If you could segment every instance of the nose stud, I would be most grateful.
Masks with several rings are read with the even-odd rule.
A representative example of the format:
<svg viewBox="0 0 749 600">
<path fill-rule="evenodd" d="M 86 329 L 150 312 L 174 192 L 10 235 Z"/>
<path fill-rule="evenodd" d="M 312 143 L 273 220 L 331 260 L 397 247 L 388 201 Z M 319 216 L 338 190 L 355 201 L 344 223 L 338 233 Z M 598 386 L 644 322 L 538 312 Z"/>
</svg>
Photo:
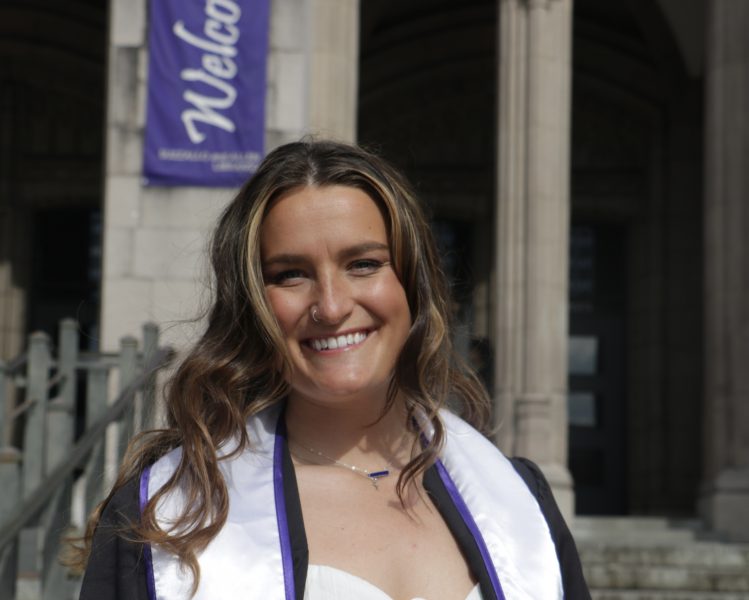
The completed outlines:
<svg viewBox="0 0 749 600">
<path fill-rule="evenodd" d="M 318 309 L 316 305 L 311 306 L 310 314 L 311 312 L 311 317 L 314 323 L 319 324 L 321 321 L 318 316 Z"/>
</svg>

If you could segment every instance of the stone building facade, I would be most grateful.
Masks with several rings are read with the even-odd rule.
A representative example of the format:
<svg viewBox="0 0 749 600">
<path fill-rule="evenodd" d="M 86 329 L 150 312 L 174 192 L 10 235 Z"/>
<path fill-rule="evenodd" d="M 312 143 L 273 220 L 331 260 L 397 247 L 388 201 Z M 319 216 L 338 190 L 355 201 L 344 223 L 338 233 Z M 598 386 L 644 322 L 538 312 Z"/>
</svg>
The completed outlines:
<svg viewBox="0 0 749 600">
<path fill-rule="evenodd" d="M 749 212 L 743 208 L 748 191 L 749 5 L 743 0 L 445 0 L 272 0 L 266 110 L 266 150 L 309 133 L 372 145 L 408 173 L 428 205 L 454 286 L 458 342 L 469 357 L 476 348 L 493 385 L 496 442 L 507 452 L 526 455 L 542 464 L 566 513 L 701 516 L 717 531 L 735 539 L 749 539 L 749 348 Z M 147 0 L 23 0 L 0 8 L 0 359 L 19 353 L 26 333 L 70 314 L 80 317 L 92 348 L 113 349 L 121 335 L 137 332 L 142 322 L 156 319 L 174 344 L 187 344 L 200 322 L 188 322 L 205 303 L 207 274 L 204 253 L 206 237 L 232 189 L 144 188 L 141 174 L 148 54 Z"/>
</svg>

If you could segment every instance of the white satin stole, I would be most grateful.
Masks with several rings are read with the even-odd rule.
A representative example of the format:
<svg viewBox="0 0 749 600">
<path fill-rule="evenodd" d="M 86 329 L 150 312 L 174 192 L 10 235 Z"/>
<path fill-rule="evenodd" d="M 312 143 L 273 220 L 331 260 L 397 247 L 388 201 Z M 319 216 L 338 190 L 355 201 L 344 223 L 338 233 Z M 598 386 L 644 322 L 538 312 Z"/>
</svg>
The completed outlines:
<svg viewBox="0 0 749 600">
<path fill-rule="evenodd" d="M 443 410 L 441 416 L 446 430 L 446 442 L 437 467 L 442 480 L 478 545 L 499 600 L 550 600 L 563 598 L 560 568 L 548 525 L 535 498 L 509 461 L 483 436 L 453 414 Z M 293 568 L 283 492 L 282 473 L 283 440 L 276 433 L 281 407 L 272 407 L 247 422 L 252 449 L 219 463 L 228 488 L 230 501 L 227 521 L 219 533 L 198 557 L 201 577 L 194 600 L 241 598 L 245 600 L 295 600 Z M 190 574 L 174 556 L 154 546 L 147 553 L 150 600 L 189 600 L 192 582 Z M 182 450 L 175 449 L 156 462 L 141 479 L 141 505 L 165 484 L 178 465 Z M 182 511 L 186 498 L 176 489 L 160 501 L 157 507 L 157 518 L 162 527 L 168 528 Z"/>
</svg>

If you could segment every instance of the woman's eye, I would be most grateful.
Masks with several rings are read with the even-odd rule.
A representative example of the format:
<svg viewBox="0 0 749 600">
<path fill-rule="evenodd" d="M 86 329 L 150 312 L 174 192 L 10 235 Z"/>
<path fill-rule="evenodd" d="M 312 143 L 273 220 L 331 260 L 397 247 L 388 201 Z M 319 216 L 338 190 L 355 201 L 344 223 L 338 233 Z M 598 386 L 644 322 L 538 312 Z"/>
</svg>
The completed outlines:
<svg viewBox="0 0 749 600">
<path fill-rule="evenodd" d="M 369 274 L 377 271 L 387 263 L 374 259 L 360 259 L 350 263 L 350 270 L 356 273 L 363 274 Z"/>
<path fill-rule="evenodd" d="M 266 276 L 266 282 L 277 285 L 289 285 L 294 283 L 301 278 L 305 277 L 305 273 L 299 269 L 290 269 Z"/>
</svg>

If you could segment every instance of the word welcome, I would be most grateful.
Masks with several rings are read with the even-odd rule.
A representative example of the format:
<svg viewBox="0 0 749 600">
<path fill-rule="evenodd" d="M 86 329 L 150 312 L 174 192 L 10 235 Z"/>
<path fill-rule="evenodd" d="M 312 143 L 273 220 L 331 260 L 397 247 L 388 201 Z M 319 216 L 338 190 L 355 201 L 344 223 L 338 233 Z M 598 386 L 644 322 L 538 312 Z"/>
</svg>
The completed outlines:
<svg viewBox="0 0 749 600">
<path fill-rule="evenodd" d="M 186 68 L 181 71 L 180 76 L 183 81 L 203 83 L 213 88 L 217 95 L 206 95 L 191 89 L 186 90 L 182 97 L 191 107 L 182 111 L 181 118 L 190 140 L 194 145 L 203 142 L 207 135 L 197 127 L 198 122 L 230 132 L 234 132 L 236 128 L 235 123 L 220 111 L 231 109 L 237 99 L 237 90 L 231 82 L 237 74 L 237 66 L 235 60 L 237 53 L 236 44 L 240 36 L 237 24 L 241 15 L 241 8 L 232 0 L 206 0 L 205 12 L 206 18 L 203 29 L 204 38 L 190 32 L 182 21 L 174 22 L 173 33 L 182 40 L 192 46 L 204 51 L 201 60 L 201 68 Z"/>
</svg>

